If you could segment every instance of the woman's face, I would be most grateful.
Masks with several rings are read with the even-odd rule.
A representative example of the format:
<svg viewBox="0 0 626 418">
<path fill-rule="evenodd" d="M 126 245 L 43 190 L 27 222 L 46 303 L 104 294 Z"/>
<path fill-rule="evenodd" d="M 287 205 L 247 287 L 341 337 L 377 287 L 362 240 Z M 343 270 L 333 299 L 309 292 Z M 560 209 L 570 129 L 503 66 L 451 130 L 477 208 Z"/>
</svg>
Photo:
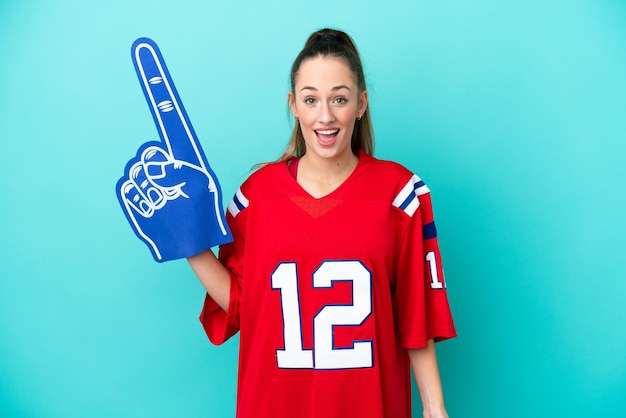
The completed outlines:
<svg viewBox="0 0 626 418">
<path fill-rule="evenodd" d="M 302 62 L 297 75 L 294 91 L 289 93 L 288 97 L 291 110 L 293 114 L 299 121 L 306 147 L 306 155 L 329 159 L 351 158 L 351 139 L 355 123 L 357 117 L 361 117 L 367 106 L 367 91 L 359 92 L 354 75 L 344 60 L 334 57 L 317 57 Z"/>
</svg>

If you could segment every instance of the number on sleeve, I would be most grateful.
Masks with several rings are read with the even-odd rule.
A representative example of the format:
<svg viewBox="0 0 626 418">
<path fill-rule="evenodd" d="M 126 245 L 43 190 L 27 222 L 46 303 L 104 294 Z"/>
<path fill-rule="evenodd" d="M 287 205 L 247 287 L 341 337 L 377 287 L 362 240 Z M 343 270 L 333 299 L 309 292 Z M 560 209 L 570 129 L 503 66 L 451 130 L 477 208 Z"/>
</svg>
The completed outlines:
<svg viewBox="0 0 626 418">
<path fill-rule="evenodd" d="M 430 285 L 432 289 L 444 289 L 444 283 L 439 278 L 436 255 L 434 251 L 431 251 L 426 254 L 426 261 L 428 262 L 430 270 L 431 280 Z"/>
</svg>

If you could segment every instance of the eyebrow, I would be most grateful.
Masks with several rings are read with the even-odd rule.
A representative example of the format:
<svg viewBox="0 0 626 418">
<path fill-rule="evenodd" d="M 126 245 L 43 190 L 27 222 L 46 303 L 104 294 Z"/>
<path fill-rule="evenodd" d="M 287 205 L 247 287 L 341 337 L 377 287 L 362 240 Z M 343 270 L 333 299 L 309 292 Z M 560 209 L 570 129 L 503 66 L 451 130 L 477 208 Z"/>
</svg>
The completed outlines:
<svg viewBox="0 0 626 418">
<path fill-rule="evenodd" d="M 351 90 L 348 86 L 344 85 L 339 85 L 331 88 L 331 91 L 335 91 L 343 89 Z M 315 87 L 311 86 L 303 86 L 300 91 L 307 90 L 317 91 L 319 90 Z"/>
</svg>

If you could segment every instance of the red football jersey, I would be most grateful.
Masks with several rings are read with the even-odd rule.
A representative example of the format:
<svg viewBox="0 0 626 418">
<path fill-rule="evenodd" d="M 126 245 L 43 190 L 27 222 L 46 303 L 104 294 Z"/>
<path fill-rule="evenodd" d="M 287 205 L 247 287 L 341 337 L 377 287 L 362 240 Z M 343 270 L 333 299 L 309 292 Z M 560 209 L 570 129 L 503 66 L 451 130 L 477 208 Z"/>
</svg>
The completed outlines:
<svg viewBox="0 0 626 418">
<path fill-rule="evenodd" d="M 358 417 L 381 418 L 411 417 L 410 363 L 405 349 L 426 347 L 428 339 L 442 340 L 456 335 L 448 303 L 428 188 L 421 180 L 399 164 L 380 160 L 361 152 L 357 166 L 345 182 L 329 195 L 319 199 L 313 198 L 295 181 L 285 162 L 271 164 L 252 174 L 240 188 L 228 208 L 227 219 L 235 241 L 220 248 L 220 259 L 231 272 L 231 290 L 229 310 L 225 312 L 207 295 L 200 319 L 211 341 L 219 345 L 240 330 L 239 374 L 236 416 L 240 418 L 334 418 Z"/>
</svg>

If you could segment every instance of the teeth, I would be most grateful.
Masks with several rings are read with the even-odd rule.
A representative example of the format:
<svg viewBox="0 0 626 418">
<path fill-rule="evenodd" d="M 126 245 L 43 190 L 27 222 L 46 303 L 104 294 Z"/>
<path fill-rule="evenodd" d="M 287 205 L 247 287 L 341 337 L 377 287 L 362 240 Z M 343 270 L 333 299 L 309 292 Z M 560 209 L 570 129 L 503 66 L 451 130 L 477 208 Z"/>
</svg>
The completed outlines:
<svg viewBox="0 0 626 418">
<path fill-rule="evenodd" d="M 318 130 L 317 133 L 320 134 L 325 135 L 329 135 L 338 133 L 338 130 Z"/>
</svg>

